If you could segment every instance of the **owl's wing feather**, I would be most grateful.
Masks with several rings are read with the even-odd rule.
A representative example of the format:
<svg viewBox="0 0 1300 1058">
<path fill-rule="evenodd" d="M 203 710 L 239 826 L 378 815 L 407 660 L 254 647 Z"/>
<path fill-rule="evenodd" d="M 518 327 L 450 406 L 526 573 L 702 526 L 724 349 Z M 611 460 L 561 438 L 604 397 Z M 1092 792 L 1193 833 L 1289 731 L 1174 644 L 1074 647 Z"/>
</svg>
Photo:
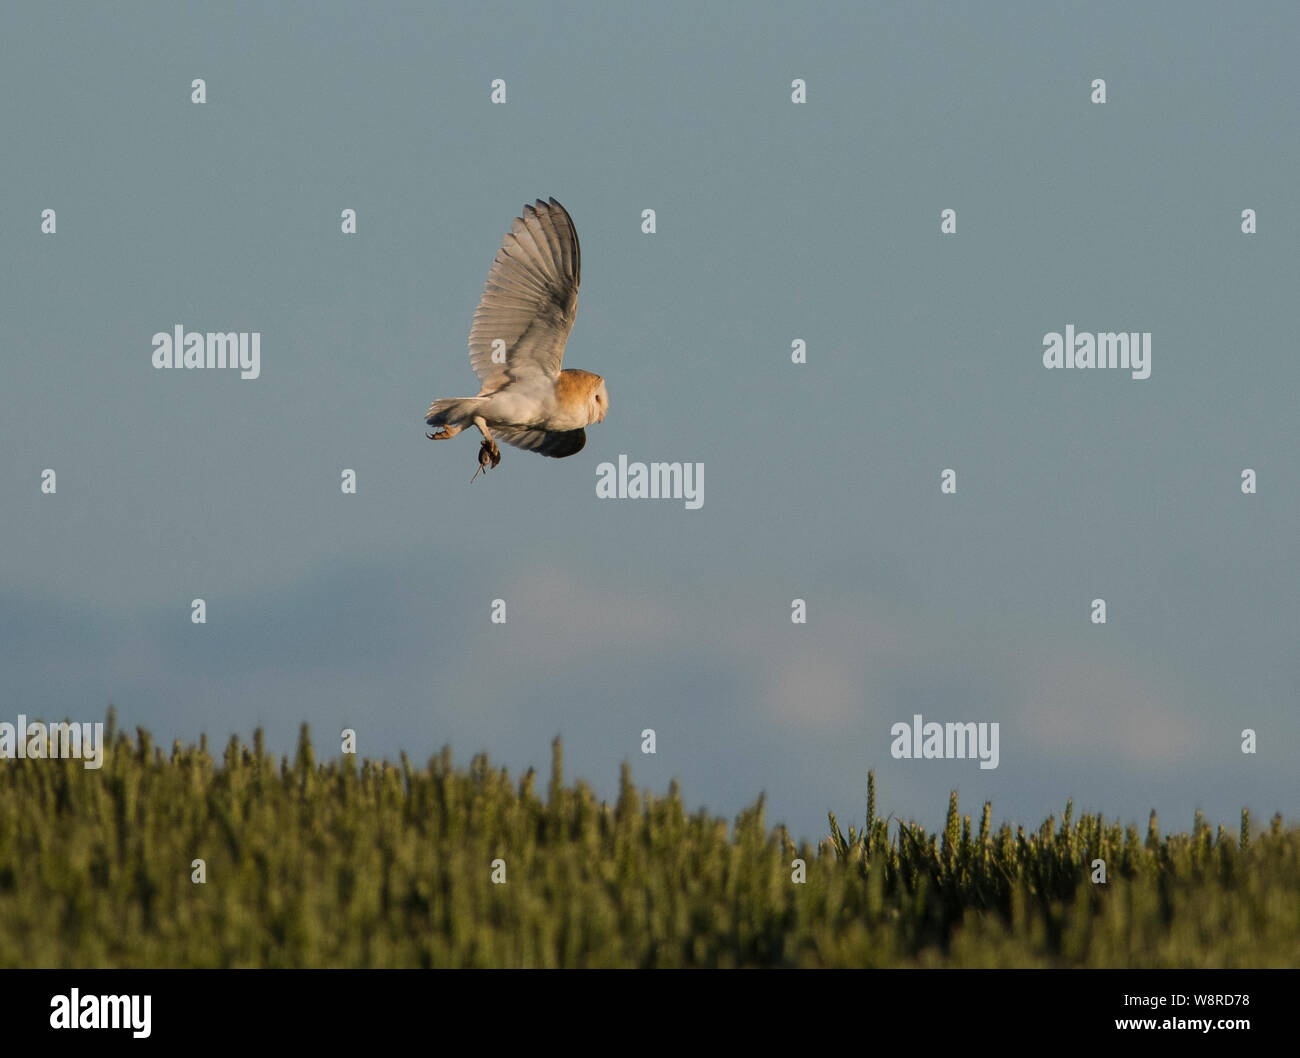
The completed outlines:
<svg viewBox="0 0 1300 1058">
<path fill-rule="evenodd" d="M 566 210 L 553 198 L 524 207 L 522 216 L 515 219 L 494 260 L 469 335 L 470 364 L 482 383 L 482 394 L 491 393 L 510 382 L 540 376 L 554 380 L 561 371 L 564 346 L 575 320 L 580 273 L 580 252 L 576 230 Z M 504 362 L 493 362 L 493 342 L 498 339 L 505 343 Z"/>
<path fill-rule="evenodd" d="M 537 429 L 514 429 L 498 427 L 493 430 L 493 436 L 515 447 L 555 458 L 562 458 L 576 454 L 586 445 L 586 435 L 584 429 L 565 431 L 548 431 Z"/>
</svg>

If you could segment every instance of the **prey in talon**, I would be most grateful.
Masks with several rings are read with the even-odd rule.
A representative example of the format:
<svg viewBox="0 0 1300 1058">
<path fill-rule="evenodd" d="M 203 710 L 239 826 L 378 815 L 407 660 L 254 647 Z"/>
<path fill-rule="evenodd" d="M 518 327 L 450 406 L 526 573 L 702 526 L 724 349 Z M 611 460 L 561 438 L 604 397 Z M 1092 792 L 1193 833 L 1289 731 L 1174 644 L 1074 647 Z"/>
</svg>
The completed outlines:
<svg viewBox="0 0 1300 1058">
<path fill-rule="evenodd" d="M 494 468 L 499 465 L 501 459 L 499 449 L 495 443 L 485 439 L 481 444 L 478 456 L 478 468 L 471 479 L 472 484 L 479 474 L 486 471 L 490 466 Z"/>
</svg>

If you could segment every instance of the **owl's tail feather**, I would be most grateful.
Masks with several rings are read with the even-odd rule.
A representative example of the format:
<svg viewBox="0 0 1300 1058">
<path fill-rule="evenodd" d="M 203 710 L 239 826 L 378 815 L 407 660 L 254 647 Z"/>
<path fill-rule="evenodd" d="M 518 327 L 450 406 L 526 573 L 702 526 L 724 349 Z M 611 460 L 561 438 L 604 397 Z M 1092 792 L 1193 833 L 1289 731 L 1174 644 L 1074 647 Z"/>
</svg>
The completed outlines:
<svg viewBox="0 0 1300 1058">
<path fill-rule="evenodd" d="M 466 426 L 471 425 L 480 405 L 485 402 L 486 398 L 475 397 L 471 398 L 453 398 L 434 400 L 427 413 L 426 424 L 430 426 Z"/>
</svg>

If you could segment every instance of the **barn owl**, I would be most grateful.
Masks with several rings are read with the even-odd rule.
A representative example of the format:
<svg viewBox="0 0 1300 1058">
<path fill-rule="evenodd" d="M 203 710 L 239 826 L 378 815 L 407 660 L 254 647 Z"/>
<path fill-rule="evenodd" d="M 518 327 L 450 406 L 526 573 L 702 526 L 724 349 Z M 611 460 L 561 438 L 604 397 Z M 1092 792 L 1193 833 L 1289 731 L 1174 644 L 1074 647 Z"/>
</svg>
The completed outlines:
<svg viewBox="0 0 1300 1058">
<path fill-rule="evenodd" d="M 574 224 L 565 209 L 553 198 L 525 207 L 502 242 L 494 260 L 469 335 L 470 364 L 482 383 L 478 396 L 434 400 L 427 413 L 426 424 L 440 429 L 426 436 L 432 440 L 451 439 L 470 424 L 483 435 L 474 476 L 501 463 L 497 438 L 515 447 L 558 458 L 574 455 L 586 445 L 585 427 L 604 420 L 610 402 L 602 376 L 579 369 L 561 369 L 565 343 L 574 324 L 580 275 L 580 249 Z"/>
</svg>

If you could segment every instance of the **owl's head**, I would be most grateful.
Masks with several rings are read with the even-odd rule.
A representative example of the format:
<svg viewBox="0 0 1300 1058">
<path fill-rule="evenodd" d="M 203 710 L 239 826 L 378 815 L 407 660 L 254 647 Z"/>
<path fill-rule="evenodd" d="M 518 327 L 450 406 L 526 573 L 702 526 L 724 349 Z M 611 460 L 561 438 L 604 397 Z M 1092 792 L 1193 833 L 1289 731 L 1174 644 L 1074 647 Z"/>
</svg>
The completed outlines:
<svg viewBox="0 0 1300 1058">
<path fill-rule="evenodd" d="M 604 379 L 600 375 L 595 375 L 593 388 L 591 396 L 591 405 L 589 411 L 592 423 L 602 422 L 607 414 L 609 403 L 609 399 Z"/>
<path fill-rule="evenodd" d="M 608 410 L 609 400 L 604 380 L 600 375 L 580 369 L 564 369 L 556 382 L 556 393 L 560 406 L 566 410 L 566 418 L 583 416 L 583 425 L 589 425 L 603 421 Z"/>
</svg>

